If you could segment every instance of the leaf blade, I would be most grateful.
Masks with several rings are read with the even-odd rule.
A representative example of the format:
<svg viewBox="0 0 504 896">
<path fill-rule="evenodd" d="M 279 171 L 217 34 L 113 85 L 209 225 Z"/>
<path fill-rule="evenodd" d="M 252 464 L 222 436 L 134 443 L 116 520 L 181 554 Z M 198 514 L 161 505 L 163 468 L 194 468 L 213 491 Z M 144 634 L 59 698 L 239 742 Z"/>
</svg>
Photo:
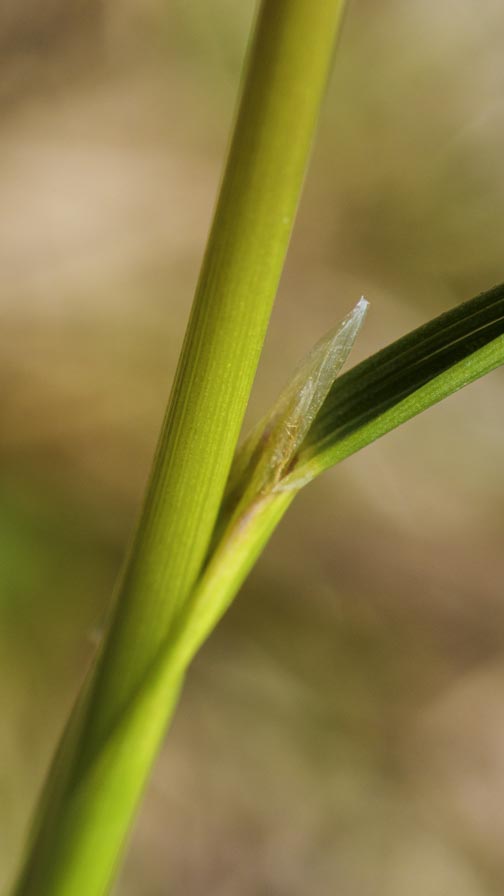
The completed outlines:
<svg viewBox="0 0 504 896">
<path fill-rule="evenodd" d="M 352 369 L 336 380 L 321 411 L 303 444 L 290 480 L 307 477 L 306 481 L 407 420 L 504 363 L 502 340 L 504 332 L 504 283 L 447 312 L 391 344 Z"/>
</svg>

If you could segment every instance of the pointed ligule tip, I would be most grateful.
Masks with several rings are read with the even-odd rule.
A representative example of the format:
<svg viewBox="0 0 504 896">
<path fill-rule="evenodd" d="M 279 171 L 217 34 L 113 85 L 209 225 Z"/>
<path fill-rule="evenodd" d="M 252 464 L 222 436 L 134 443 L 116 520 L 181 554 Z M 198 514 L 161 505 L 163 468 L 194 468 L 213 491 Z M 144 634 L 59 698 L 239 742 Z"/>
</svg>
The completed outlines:
<svg viewBox="0 0 504 896">
<path fill-rule="evenodd" d="M 363 322 L 369 307 L 369 301 L 362 295 L 352 310 L 347 317 L 344 323 L 350 326 L 351 330 L 357 334 Z"/>
<path fill-rule="evenodd" d="M 304 482 L 298 482 L 291 468 L 294 461 L 352 348 L 365 318 L 369 303 L 362 295 L 358 302 L 342 321 L 317 343 L 298 367 L 291 380 L 267 415 L 254 429 L 237 453 L 228 485 L 229 492 L 238 492 L 242 481 L 242 495 L 257 495 L 293 488 L 298 489 Z"/>
</svg>

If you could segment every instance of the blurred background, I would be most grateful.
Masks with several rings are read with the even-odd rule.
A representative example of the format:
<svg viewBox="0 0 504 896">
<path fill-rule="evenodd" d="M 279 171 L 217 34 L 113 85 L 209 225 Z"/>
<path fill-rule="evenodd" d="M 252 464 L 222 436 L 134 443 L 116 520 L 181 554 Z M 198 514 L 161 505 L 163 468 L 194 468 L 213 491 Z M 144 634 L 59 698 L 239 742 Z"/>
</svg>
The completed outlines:
<svg viewBox="0 0 504 896">
<path fill-rule="evenodd" d="M 497 371 L 326 474 L 298 498 L 228 615 L 196 661 L 146 797 L 116 891 L 123 896 L 335 896 L 496 896 L 504 891 L 504 581 L 503 371 Z M 125 544 L 135 520 L 185 327 L 227 144 L 254 2 L 186 0 L 4 0 L 0 8 L 0 255 L 0 888 L 12 878 L 37 788 L 99 634 Z M 504 8 L 500 0 L 352 1 L 349 8 L 298 221 L 250 408 L 253 421 L 275 397 L 298 359 L 365 294 L 372 306 L 353 358 L 358 360 L 431 317 L 504 279 L 504 64 Z"/>
</svg>

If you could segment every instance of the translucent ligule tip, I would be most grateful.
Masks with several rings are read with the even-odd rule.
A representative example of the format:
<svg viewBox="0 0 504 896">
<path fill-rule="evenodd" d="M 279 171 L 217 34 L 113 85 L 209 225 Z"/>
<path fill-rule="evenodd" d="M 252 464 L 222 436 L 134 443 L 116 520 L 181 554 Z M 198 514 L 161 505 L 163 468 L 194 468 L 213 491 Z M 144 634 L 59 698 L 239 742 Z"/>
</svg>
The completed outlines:
<svg viewBox="0 0 504 896">
<path fill-rule="evenodd" d="M 362 295 L 356 305 L 337 327 L 320 340 L 299 368 L 292 382 L 282 395 L 274 408 L 289 410 L 288 414 L 280 416 L 276 428 L 283 418 L 283 427 L 295 432 L 295 437 L 290 439 L 290 452 L 275 477 L 277 485 L 280 489 L 279 479 L 301 445 L 320 410 L 338 374 L 348 357 L 365 317 L 369 303 Z M 306 397 L 307 390 L 310 396 L 307 406 Z"/>
<path fill-rule="evenodd" d="M 350 313 L 332 330 L 317 343 L 299 369 L 290 388 L 308 379 L 314 379 L 315 386 L 311 408 L 311 416 L 310 425 L 323 403 L 337 375 L 348 357 L 365 317 L 368 306 L 367 300 L 362 296 Z"/>
<path fill-rule="evenodd" d="M 253 457 L 256 457 L 256 465 L 248 484 L 257 494 L 279 487 L 281 478 L 300 447 L 322 406 L 336 377 L 348 356 L 363 322 L 368 306 L 367 300 L 362 296 L 354 308 L 339 324 L 317 343 L 297 369 L 292 379 L 269 413 L 255 428 L 238 453 L 233 470 L 235 482 L 248 466 L 249 477 L 251 472 L 249 465 Z"/>
</svg>

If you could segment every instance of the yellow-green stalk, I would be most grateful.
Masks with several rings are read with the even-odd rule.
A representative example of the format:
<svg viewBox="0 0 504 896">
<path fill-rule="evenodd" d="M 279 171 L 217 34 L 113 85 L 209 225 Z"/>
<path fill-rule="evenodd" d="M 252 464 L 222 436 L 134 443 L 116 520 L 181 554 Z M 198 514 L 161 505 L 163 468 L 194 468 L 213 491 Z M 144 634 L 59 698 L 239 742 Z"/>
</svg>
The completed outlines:
<svg viewBox="0 0 504 896">
<path fill-rule="evenodd" d="M 196 582 L 210 542 L 285 257 L 343 9 L 342 0 L 263 0 L 250 52 L 236 124 L 187 333 L 139 524 L 120 580 L 108 632 L 97 662 L 70 722 L 51 771 L 15 896 L 102 896 L 108 891 L 129 826 L 178 694 L 181 674 L 152 675 L 177 614 L 182 610 Z"/>
</svg>

